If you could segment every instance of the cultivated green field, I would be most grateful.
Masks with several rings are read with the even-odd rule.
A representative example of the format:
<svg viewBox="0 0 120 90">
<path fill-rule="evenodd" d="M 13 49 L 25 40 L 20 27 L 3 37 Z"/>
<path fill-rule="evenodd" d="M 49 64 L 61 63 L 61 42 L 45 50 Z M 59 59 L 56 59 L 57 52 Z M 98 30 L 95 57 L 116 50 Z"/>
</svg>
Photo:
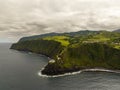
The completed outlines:
<svg viewBox="0 0 120 90">
<path fill-rule="evenodd" d="M 53 40 L 59 42 L 64 46 L 68 46 L 70 44 L 69 41 L 69 37 L 67 36 L 53 36 L 49 37 L 46 37 L 42 39 L 45 40 Z"/>
</svg>

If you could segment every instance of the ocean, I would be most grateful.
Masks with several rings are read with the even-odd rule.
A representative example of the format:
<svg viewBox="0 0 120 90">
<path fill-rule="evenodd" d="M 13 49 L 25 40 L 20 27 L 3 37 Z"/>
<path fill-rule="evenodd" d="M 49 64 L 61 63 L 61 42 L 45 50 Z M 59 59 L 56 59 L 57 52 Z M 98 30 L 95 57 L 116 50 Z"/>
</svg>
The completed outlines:
<svg viewBox="0 0 120 90">
<path fill-rule="evenodd" d="M 11 45 L 10 43 L 1 43 L 0 46 L 0 90 L 120 90 L 120 73 L 100 72 L 91 72 L 93 71 L 86 72 L 82 72 L 78 74 L 73 75 L 69 75 L 58 77 L 46 77 L 39 75 L 40 71 L 47 63 L 49 59 L 49 58 L 43 55 L 35 54 L 31 53 L 23 52 L 18 51 L 9 49 Z"/>
</svg>

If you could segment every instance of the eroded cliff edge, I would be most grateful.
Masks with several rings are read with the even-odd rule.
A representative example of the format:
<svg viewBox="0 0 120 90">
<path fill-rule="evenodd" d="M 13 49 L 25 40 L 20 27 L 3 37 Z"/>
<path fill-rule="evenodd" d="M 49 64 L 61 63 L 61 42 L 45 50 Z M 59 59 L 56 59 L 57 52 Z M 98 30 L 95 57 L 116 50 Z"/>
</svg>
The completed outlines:
<svg viewBox="0 0 120 90">
<path fill-rule="evenodd" d="M 83 69 L 100 68 L 116 70 L 120 70 L 120 38 L 120 34 L 113 33 L 109 32 L 87 32 L 87 34 L 82 32 L 83 36 L 79 36 L 75 34 L 76 35 L 71 36 L 64 34 L 65 35 L 46 36 L 44 38 L 32 39 L 20 41 L 17 43 L 12 45 L 11 48 L 12 49 L 18 50 L 21 51 L 29 51 L 31 52 L 45 55 L 51 58 L 51 59 L 42 71 L 42 74 L 49 75 L 57 75 L 66 73 L 71 72 L 78 71 Z"/>
<path fill-rule="evenodd" d="M 50 57 L 51 58 L 55 60 L 54 62 L 50 61 L 47 66 L 46 66 L 42 72 L 42 74 L 50 75 L 54 75 L 63 74 L 68 72 L 72 72 L 77 71 L 82 69 L 99 68 L 103 68 L 110 69 L 115 70 L 113 69 L 119 70 L 120 68 L 120 50 L 114 48 L 109 46 L 109 45 L 101 43 L 90 43 L 77 45 L 72 47 L 72 46 L 65 47 L 61 46 L 61 44 L 57 42 L 51 41 L 47 41 L 41 40 L 39 41 L 28 41 L 22 42 L 15 44 L 13 44 L 11 48 L 14 49 L 22 51 L 30 51 L 36 53 L 43 54 Z"/>
</svg>

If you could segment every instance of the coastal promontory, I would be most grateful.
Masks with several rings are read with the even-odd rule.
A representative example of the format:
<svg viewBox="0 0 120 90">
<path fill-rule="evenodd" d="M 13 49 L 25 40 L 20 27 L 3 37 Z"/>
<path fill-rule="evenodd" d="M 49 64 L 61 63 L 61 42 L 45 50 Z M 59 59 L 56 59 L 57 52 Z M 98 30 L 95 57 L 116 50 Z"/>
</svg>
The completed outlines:
<svg viewBox="0 0 120 90">
<path fill-rule="evenodd" d="M 78 71 L 83 69 L 102 68 L 114 70 L 120 70 L 120 33 L 116 32 L 100 31 L 93 31 L 85 30 L 87 31 L 82 31 L 66 33 L 51 33 L 40 35 L 35 36 L 25 37 L 21 39 L 16 43 L 11 46 L 11 49 L 15 49 L 15 50 L 31 52 L 45 55 L 51 58 L 51 59 L 41 72 L 46 75 L 57 75 L 66 73 L 71 72 Z"/>
</svg>

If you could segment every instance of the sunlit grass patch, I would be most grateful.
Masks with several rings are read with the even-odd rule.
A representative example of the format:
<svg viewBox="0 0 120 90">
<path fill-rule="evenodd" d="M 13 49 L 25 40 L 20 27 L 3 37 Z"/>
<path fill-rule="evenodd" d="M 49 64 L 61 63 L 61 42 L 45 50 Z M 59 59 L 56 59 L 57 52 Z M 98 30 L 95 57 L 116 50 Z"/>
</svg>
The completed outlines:
<svg viewBox="0 0 120 90">
<path fill-rule="evenodd" d="M 43 38 L 43 40 L 53 40 L 61 43 L 61 45 L 66 46 L 68 46 L 70 44 L 68 39 L 70 38 L 66 36 L 51 36 Z"/>
</svg>

